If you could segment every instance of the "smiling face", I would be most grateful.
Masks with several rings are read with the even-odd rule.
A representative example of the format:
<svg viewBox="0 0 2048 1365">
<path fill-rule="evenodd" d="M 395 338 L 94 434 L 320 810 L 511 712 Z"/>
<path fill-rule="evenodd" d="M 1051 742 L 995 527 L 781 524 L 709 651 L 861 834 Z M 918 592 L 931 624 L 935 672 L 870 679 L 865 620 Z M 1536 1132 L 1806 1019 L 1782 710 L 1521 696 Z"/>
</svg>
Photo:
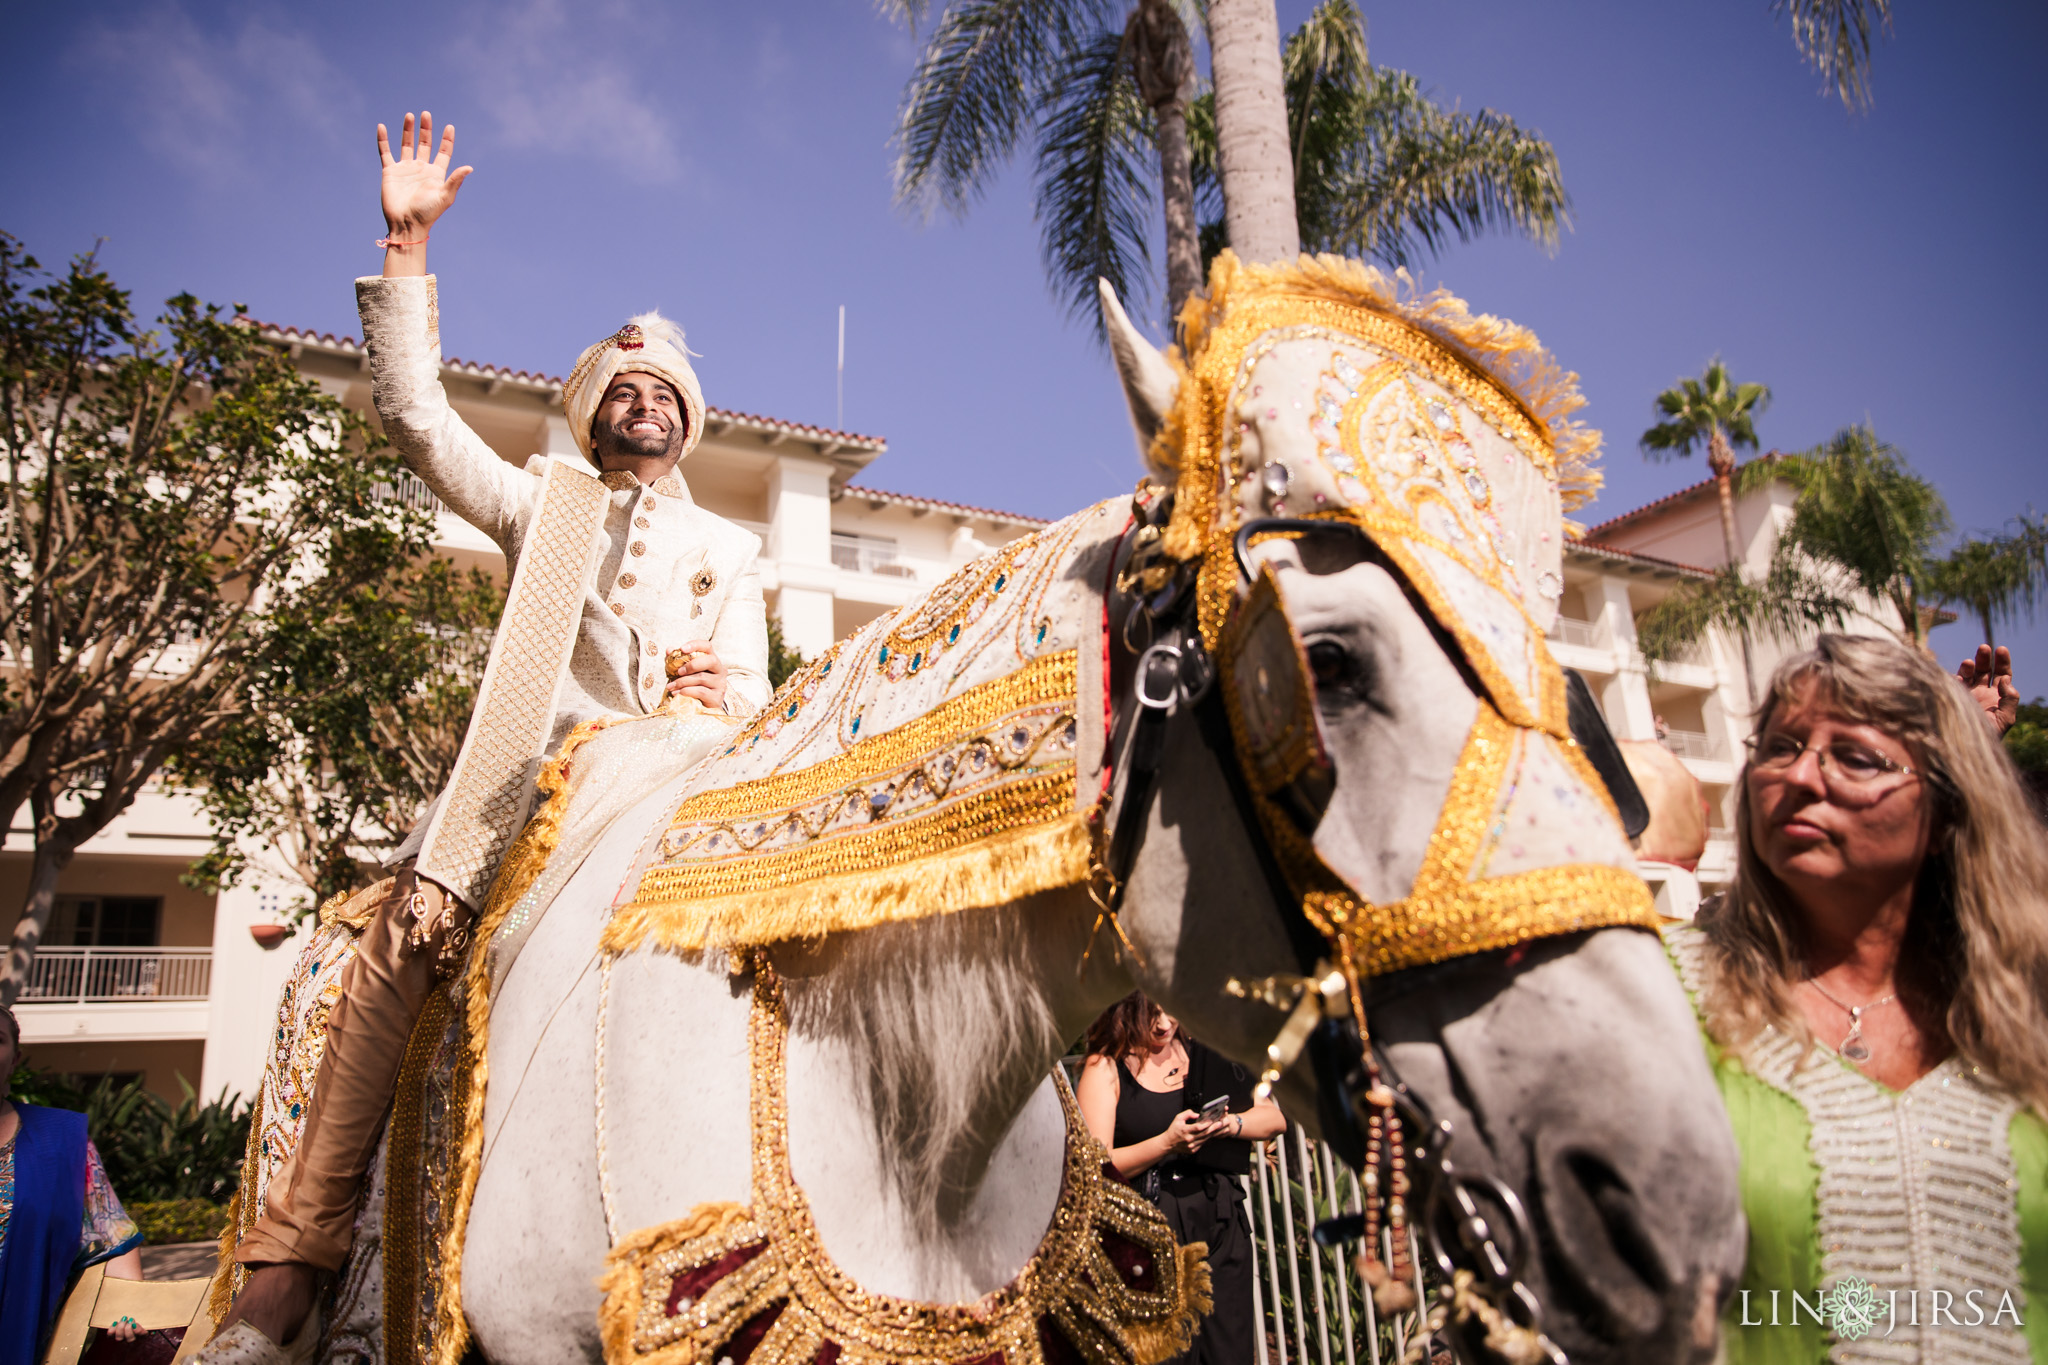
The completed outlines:
<svg viewBox="0 0 2048 1365">
<path fill-rule="evenodd" d="M 1804 747 L 1790 763 L 1778 768 L 1754 759 L 1745 775 L 1749 799 L 1749 836 L 1761 860 L 1802 901 L 1815 896 L 1889 896 L 1916 878 L 1929 848 L 1933 826 L 1924 782 L 1910 770 L 1914 759 L 1902 741 L 1876 726 L 1854 722 L 1839 714 L 1814 687 L 1775 714 L 1759 738 L 1759 754 L 1784 756 L 1795 742 Z"/>
<path fill-rule="evenodd" d="M 1154 1012 L 1146 1039 L 1149 1049 L 1155 1053 L 1162 1051 L 1171 1044 L 1177 1033 L 1178 1027 L 1176 1019 L 1162 1010 Z"/>
<path fill-rule="evenodd" d="M 674 388 L 666 381 L 648 372 L 621 373 L 609 386 L 592 420 L 592 446 L 602 465 L 615 458 L 679 458 L 687 434 L 688 422 L 686 410 Z"/>
</svg>

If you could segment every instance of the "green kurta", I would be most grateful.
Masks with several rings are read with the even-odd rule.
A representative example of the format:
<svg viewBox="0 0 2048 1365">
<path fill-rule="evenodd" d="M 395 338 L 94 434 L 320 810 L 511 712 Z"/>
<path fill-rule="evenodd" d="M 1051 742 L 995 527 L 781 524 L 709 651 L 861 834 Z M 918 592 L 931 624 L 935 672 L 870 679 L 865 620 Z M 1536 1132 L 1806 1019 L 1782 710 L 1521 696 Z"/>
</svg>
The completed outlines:
<svg viewBox="0 0 2048 1365">
<path fill-rule="evenodd" d="M 1820 1365 L 1828 1360 L 1834 1334 L 1803 1310 L 1794 1324 L 1790 1292 L 1796 1289 L 1811 1303 L 1824 1285 L 1820 1221 L 1821 1168 L 1816 1157 L 1813 1121 L 1801 1100 L 1732 1059 L 1710 1038 L 1704 1038 L 1741 1155 L 1740 1188 L 1749 1230 L 1749 1252 L 1742 1279 L 1724 1317 L 1724 1352 L 1728 1365 Z M 2028 1109 L 2013 1115 L 2007 1128 L 2020 1247 L 2021 1320 L 2031 1360 L 2048 1365 L 2048 1127 Z M 1823 1048 L 1814 1064 L 1836 1067 L 1893 1100 L 1900 1096 L 1866 1077 Z M 1679 934 L 1697 932 L 1686 928 L 1671 931 L 1669 942 L 1676 950 Z M 1776 1325 L 1772 1325 L 1772 1291 L 1778 1291 Z M 1937 1103 L 1944 1090 L 1927 1092 Z"/>
</svg>

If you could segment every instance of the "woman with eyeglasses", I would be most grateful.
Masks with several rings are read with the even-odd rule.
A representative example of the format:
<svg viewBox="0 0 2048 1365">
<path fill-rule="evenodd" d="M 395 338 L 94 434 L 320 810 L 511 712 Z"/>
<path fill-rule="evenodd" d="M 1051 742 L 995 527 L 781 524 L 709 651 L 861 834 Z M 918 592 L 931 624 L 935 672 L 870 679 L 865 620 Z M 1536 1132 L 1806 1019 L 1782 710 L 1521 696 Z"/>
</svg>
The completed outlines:
<svg viewBox="0 0 2048 1365">
<path fill-rule="evenodd" d="M 1737 801 L 1737 873 L 1727 893 L 1667 939 L 1699 1013 L 1743 1158 L 1742 1186 L 1750 1233 L 1749 1262 L 1723 1317 L 1729 1362 L 2048 1360 L 2048 1002 L 2048 839 L 1996 737 L 2008 677 L 1977 695 L 1916 650 L 1890 639 L 1826 635 L 1778 668 L 1759 712 Z"/>
</svg>

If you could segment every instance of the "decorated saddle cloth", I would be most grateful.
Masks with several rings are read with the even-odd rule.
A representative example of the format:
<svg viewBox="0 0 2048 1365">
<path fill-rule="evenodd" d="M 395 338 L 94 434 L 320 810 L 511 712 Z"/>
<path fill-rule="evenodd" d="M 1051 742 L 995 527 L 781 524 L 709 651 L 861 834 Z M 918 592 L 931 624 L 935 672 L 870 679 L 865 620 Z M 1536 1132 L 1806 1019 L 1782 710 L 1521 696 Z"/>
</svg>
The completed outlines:
<svg viewBox="0 0 2048 1365">
<path fill-rule="evenodd" d="M 751 946 L 992 905 L 1086 879 L 1091 835 L 1083 815 L 1097 794 L 1076 776 L 1098 763 L 1101 744 L 1101 592 L 1125 505 L 1112 501 L 1084 510 L 966 565 L 925 597 L 869 623 L 805 668 L 727 746 L 685 779 L 676 802 L 649 836 L 636 889 L 610 925 L 605 947 L 618 953 L 649 945 L 682 951 Z"/>
</svg>

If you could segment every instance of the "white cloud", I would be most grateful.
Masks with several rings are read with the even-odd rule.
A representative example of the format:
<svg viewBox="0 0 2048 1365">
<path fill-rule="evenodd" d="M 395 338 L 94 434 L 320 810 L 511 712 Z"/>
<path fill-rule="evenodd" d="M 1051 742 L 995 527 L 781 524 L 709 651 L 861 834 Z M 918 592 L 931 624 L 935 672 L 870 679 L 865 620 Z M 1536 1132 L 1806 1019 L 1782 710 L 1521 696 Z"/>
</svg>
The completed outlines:
<svg viewBox="0 0 2048 1365">
<path fill-rule="evenodd" d="M 675 101 L 675 82 L 649 82 L 637 74 L 633 34 L 647 31 L 651 10 L 613 0 L 583 0 L 572 8 L 562 0 L 524 0 L 490 8 L 462 49 L 476 99 L 509 146 L 606 162 L 630 179 L 652 184 L 677 181 L 686 166 L 677 130 L 669 112 Z"/>
<path fill-rule="evenodd" d="M 310 134 L 337 146 L 344 140 L 345 120 L 359 100 L 355 86 L 325 57 L 308 34 L 285 27 L 270 16 L 254 15 L 230 31 L 208 31 L 183 6 L 166 2 L 119 21 L 101 20 L 86 27 L 68 55 L 68 66 L 103 85 L 130 109 L 146 143 L 196 172 L 224 179 L 240 179 L 267 151 Z M 278 138 L 281 128 L 290 130 L 290 139 Z"/>
</svg>

